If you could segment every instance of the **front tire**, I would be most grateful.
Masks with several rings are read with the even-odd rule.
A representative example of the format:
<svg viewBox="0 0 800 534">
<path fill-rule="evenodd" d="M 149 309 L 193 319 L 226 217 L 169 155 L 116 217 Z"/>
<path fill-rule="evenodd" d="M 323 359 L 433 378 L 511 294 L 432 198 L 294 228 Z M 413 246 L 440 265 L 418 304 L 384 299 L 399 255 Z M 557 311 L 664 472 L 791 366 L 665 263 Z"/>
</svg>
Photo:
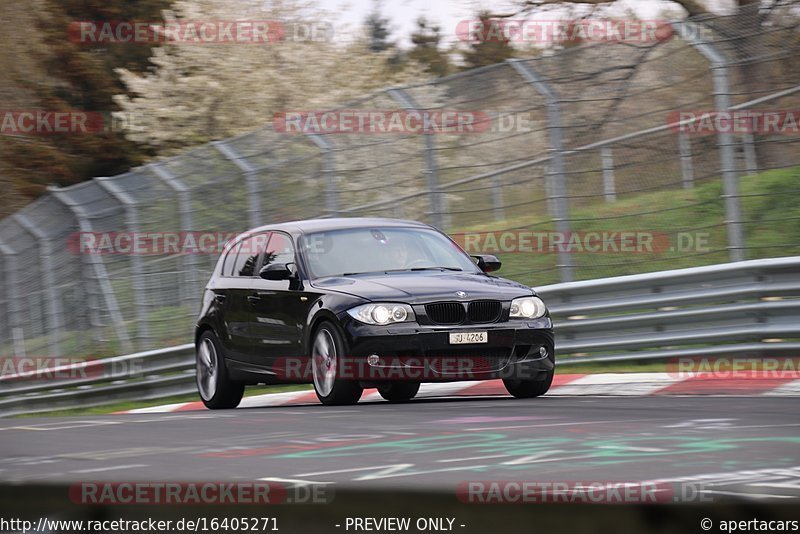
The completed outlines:
<svg viewBox="0 0 800 534">
<path fill-rule="evenodd" d="M 243 396 L 245 387 L 243 383 L 232 381 L 228 378 L 227 370 L 219 342 L 216 336 L 212 331 L 208 330 L 201 335 L 197 345 L 196 354 L 196 381 L 201 400 L 208 409 L 232 409 L 238 406 Z"/>
<path fill-rule="evenodd" d="M 311 356 L 314 388 L 320 402 L 325 405 L 351 405 L 357 403 L 363 392 L 358 382 L 353 380 L 345 380 L 340 377 L 345 372 L 341 369 L 346 353 L 346 344 L 338 329 L 330 321 L 324 321 L 317 328 L 312 339 Z"/>
<path fill-rule="evenodd" d="M 508 378 L 503 379 L 504 385 L 509 394 L 517 398 L 534 398 L 545 394 L 550 389 L 554 375 L 554 369 L 546 372 L 546 377 L 542 380 L 527 380 Z"/>
<path fill-rule="evenodd" d="M 407 402 L 416 396 L 420 388 L 420 383 L 416 382 L 390 382 L 392 383 L 383 384 L 377 388 L 380 395 L 386 400 L 390 402 Z"/>
</svg>

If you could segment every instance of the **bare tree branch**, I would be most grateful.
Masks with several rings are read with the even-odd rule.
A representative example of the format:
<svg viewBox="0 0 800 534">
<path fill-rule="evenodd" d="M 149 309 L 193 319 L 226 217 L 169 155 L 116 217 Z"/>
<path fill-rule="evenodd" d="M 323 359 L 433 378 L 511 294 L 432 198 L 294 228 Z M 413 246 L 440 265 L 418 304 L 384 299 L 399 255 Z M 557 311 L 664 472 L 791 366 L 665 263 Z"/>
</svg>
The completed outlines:
<svg viewBox="0 0 800 534">
<path fill-rule="evenodd" d="M 527 12 L 533 9 L 564 4 L 589 4 L 594 5 L 611 4 L 615 0 L 523 0 L 520 4 L 520 9 L 515 13 L 510 14 L 496 15 L 498 17 L 505 17 L 516 16 Z M 710 13 L 701 0 L 673 0 L 671 1 L 683 7 L 687 12 L 689 16 L 704 14 Z M 754 2 L 759 0 L 739 0 L 740 3 Z"/>
</svg>

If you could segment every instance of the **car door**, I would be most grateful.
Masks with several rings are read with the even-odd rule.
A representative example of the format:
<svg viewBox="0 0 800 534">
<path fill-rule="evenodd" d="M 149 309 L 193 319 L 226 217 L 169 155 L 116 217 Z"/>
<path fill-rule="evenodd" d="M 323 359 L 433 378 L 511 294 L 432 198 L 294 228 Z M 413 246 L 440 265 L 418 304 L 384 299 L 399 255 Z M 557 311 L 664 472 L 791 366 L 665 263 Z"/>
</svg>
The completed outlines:
<svg viewBox="0 0 800 534">
<path fill-rule="evenodd" d="M 287 359 L 301 357 L 302 336 L 303 328 L 310 307 L 314 300 L 313 295 L 302 284 L 299 279 L 291 280 L 270 281 L 256 277 L 252 283 L 250 295 L 251 304 L 254 315 L 251 326 L 253 361 L 266 368 L 272 368 L 276 361 L 282 360 L 281 368 Z M 297 274 L 294 244 L 291 235 L 281 232 L 272 232 L 260 267 L 277 263 L 292 263 Z"/>
<path fill-rule="evenodd" d="M 250 294 L 261 254 L 268 239 L 269 233 L 260 233 L 242 239 L 225 263 L 223 280 L 226 287 L 223 307 L 224 311 L 223 315 L 227 337 L 226 351 L 229 358 L 241 361 L 250 361 L 252 357 L 250 327 L 253 317 L 252 303 L 247 299 Z"/>
</svg>

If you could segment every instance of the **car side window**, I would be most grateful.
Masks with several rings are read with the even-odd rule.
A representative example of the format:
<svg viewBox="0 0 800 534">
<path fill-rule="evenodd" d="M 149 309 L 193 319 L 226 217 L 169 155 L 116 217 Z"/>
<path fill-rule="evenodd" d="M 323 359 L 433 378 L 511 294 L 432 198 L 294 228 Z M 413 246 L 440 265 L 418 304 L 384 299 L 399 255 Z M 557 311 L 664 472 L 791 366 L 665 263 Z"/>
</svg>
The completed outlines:
<svg viewBox="0 0 800 534">
<path fill-rule="evenodd" d="M 226 252 L 225 257 L 222 263 L 221 272 L 220 270 L 222 276 L 232 276 L 233 267 L 235 262 L 237 251 L 241 243 L 237 243 L 231 246 L 229 250 Z"/>
<path fill-rule="evenodd" d="M 277 232 L 273 232 L 266 249 L 262 266 L 266 266 L 275 263 L 286 263 L 295 262 L 295 253 L 293 244 L 291 239 L 288 235 Z"/>
<path fill-rule="evenodd" d="M 255 276 L 255 271 L 261 250 L 263 250 L 270 234 L 259 234 L 244 239 L 239 246 L 236 253 L 232 276 L 249 277 Z"/>
</svg>

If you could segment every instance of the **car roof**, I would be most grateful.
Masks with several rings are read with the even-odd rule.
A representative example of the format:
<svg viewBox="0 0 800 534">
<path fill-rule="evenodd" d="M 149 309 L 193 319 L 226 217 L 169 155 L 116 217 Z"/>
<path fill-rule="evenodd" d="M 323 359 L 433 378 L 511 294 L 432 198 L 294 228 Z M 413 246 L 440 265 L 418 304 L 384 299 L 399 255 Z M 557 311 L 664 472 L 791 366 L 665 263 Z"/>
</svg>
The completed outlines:
<svg viewBox="0 0 800 534">
<path fill-rule="evenodd" d="M 267 225 L 252 229 L 246 232 L 250 234 L 269 230 L 282 231 L 293 233 L 305 233 L 367 227 L 406 227 L 431 228 L 427 224 L 415 221 L 399 219 L 381 218 L 376 217 L 372 218 L 355 218 L 335 218 L 300 220 Z"/>
</svg>

